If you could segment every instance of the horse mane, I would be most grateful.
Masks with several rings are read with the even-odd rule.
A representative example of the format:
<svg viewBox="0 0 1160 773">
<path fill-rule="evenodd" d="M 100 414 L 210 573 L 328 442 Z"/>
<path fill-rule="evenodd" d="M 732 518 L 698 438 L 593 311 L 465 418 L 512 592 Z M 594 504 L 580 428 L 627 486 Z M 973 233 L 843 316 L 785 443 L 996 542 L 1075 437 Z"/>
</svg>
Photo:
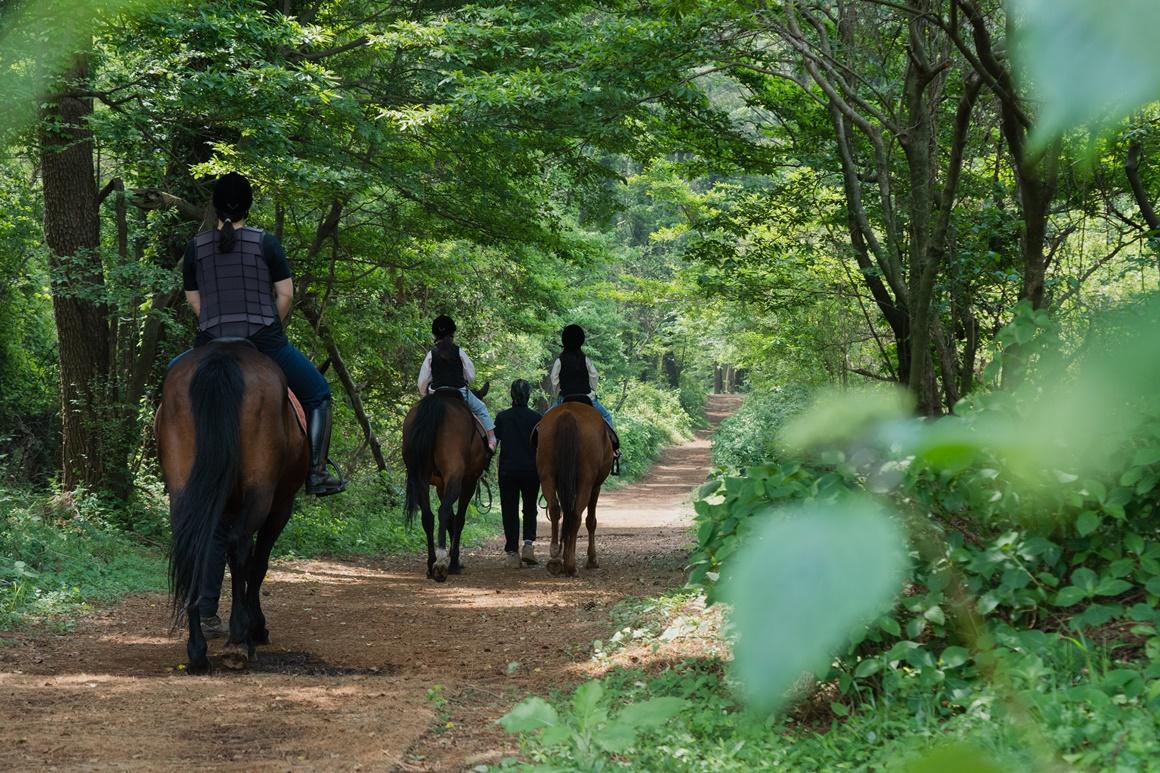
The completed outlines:
<svg viewBox="0 0 1160 773">
<path fill-rule="evenodd" d="M 556 422 L 553 434 L 554 471 L 556 494 L 562 510 L 564 534 L 570 534 L 578 527 L 579 515 L 582 508 L 577 501 L 578 491 L 578 471 L 581 455 L 579 426 L 574 415 L 565 411 Z"/>
<path fill-rule="evenodd" d="M 433 462 L 433 451 L 439 427 L 446 413 L 447 407 L 445 398 L 435 394 L 425 396 L 420 400 L 413 421 L 404 431 L 403 442 L 403 453 L 407 474 L 404 509 L 406 523 L 411 526 L 423 491 L 429 484 Z"/>
<path fill-rule="evenodd" d="M 245 382 L 240 365 L 232 353 L 213 348 L 198 366 L 188 386 L 196 440 L 195 456 L 188 481 L 174 503 L 172 518 L 172 544 L 169 560 L 169 580 L 174 616 L 174 625 L 178 624 L 186 608 L 198 592 L 214 534 L 237 480 L 240 466 L 239 411 L 245 388 Z"/>
</svg>

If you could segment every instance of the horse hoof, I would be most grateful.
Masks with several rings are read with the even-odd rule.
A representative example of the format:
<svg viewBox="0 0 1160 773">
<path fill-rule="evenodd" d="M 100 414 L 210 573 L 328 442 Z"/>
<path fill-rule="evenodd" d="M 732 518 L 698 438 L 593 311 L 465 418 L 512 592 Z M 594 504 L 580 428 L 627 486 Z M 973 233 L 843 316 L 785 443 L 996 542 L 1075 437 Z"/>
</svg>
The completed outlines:
<svg viewBox="0 0 1160 773">
<path fill-rule="evenodd" d="M 436 563 L 432 569 L 432 578 L 438 582 L 445 582 L 448 576 L 449 570 L 448 564 L 444 563 Z"/>
<path fill-rule="evenodd" d="M 201 658 L 200 660 L 194 661 L 190 661 L 187 665 L 185 670 L 186 674 L 194 676 L 201 675 L 208 675 L 211 671 L 210 662 L 208 658 Z"/>
<path fill-rule="evenodd" d="M 268 629 L 263 628 L 252 633 L 251 638 L 254 644 L 259 645 L 268 645 L 270 642 L 269 633 Z"/>
<path fill-rule="evenodd" d="M 223 650 L 221 656 L 222 665 L 228 669 L 238 671 L 245 670 L 249 664 L 249 656 L 246 648 L 237 644 L 228 644 Z"/>
<path fill-rule="evenodd" d="M 554 576 L 558 576 L 563 571 L 563 563 L 561 559 L 557 558 L 551 558 L 546 565 L 547 571 Z"/>
<path fill-rule="evenodd" d="M 594 559 L 589 559 L 586 564 L 586 568 L 590 570 L 598 569 L 600 564 Z"/>
<path fill-rule="evenodd" d="M 565 575 L 569 577 L 575 577 L 577 574 L 577 570 L 575 564 L 570 567 L 566 567 L 564 571 Z"/>
<path fill-rule="evenodd" d="M 457 565 L 449 567 L 449 574 L 455 575 L 459 575 L 463 573 L 465 567 L 462 565 Z"/>
</svg>

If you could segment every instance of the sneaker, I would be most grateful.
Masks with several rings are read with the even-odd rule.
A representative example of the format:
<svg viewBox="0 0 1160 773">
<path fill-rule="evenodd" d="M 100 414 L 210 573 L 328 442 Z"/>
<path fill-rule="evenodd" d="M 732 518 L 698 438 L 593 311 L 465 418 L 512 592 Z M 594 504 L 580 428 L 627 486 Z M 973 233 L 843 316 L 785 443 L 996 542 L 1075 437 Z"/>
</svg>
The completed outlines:
<svg viewBox="0 0 1160 773">
<path fill-rule="evenodd" d="M 507 568 L 519 569 L 521 566 L 521 560 L 519 554 L 515 552 L 508 552 L 506 555 L 505 564 Z"/>
<path fill-rule="evenodd" d="M 522 562 L 531 565 L 537 565 L 538 561 L 535 557 L 533 544 L 524 544 L 522 548 L 521 555 Z"/>
<path fill-rule="evenodd" d="M 225 630 L 221 618 L 216 615 L 205 616 L 201 617 L 200 622 L 202 632 L 206 639 L 222 638 L 225 634 Z"/>
</svg>

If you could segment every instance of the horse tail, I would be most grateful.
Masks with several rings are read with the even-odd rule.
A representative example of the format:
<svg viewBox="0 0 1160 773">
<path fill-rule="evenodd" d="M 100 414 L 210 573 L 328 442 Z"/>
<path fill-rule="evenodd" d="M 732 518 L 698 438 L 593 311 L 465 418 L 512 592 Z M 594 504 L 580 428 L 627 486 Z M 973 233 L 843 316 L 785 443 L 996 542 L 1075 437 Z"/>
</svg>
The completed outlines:
<svg viewBox="0 0 1160 773">
<path fill-rule="evenodd" d="M 195 435 L 195 455 L 189 479 L 178 497 L 173 510 L 171 547 L 169 559 L 169 580 L 175 616 L 177 620 L 199 592 L 203 574 L 225 506 L 236 485 L 240 466 L 240 437 L 239 416 L 245 385 L 240 365 L 234 356 L 226 352 L 212 350 L 199 365 L 189 384 Z"/>
<path fill-rule="evenodd" d="M 553 459 L 555 486 L 558 500 L 562 509 L 564 534 L 571 534 L 573 528 L 578 528 L 579 513 L 581 509 L 578 505 L 578 470 L 581 457 L 579 424 L 571 413 L 564 413 L 556 423 L 553 435 Z"/>
<path fill-rule="evenodd" d="M 436 395 L 427 395 L 420 400 L 413 420 L 404 433 L 403 442 L 403 455 L 407 473 L 404 512 L 407 525 L 412 524 L 423 491 L 429 486 L 434 463 L 434 450 L 437 432 L 446 412 L 446 402 Z"/>
</svg>

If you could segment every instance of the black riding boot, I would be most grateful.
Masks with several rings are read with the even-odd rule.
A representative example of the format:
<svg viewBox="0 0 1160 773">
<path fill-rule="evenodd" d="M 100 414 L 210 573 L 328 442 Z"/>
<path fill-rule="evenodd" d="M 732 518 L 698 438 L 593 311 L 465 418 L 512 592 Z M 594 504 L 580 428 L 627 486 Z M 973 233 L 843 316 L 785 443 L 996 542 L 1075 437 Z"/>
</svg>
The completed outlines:
<svg viewBox="0 0 1160 773">
<path fill-rule="evenodd" d="M 326 471 L 332 426 L 332 403 L 328 398 L 319 406 L 311 410 L 308 419 L 308 431 L 311 455 L 311 464 L 306 486 L 306 493 L 318 496 L 326 496 L 344 491 L 347 483 Z"/>
<path fill-rule="evenodd" d="M 606 423 L 607 428 L 609 433 L 614 453 L 612 469 L 609 474 L 616 476 L 620 476 L 620 440 L 618 434 L 615 429 Z"/>
</svg>

